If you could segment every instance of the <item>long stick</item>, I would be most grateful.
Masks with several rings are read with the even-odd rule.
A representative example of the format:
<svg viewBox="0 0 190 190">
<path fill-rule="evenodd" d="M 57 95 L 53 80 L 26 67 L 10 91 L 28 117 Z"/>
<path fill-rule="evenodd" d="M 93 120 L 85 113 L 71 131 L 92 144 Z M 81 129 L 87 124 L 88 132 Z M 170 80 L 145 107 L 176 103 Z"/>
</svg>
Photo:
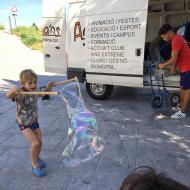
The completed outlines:
<svg viewBox="0 0 190 190">
<path fill-rule="evenodd" d="M 50 86 L 53 86 L 51 87 L 58 85 L 64 84 L 67 83 L 78 80 L 77 77 L 73 78 L 68 80 L 66 80 L 59 82 L 57 82 Z"/>
<path fill-rule="evenodd" d="M 35 95 L 58 95 L 59 93 L 55 91 L 51 92 L 47 92 L 43 91 L 43 92 L 34 91 L 32 92 L 23 92 L 19 93 L 22 94 Z"/>
<path fill-rule="evenodd" d="M 36 95 L 57 95 L 60 93 L 55 91 L 54 92 L 50 92 L 42 91 L 39 92 L 36 91 L 32 92 L 21 92 L 21 94 Z M 51 87 L 58 85 L 63 84 L 74 81 L 78 80 L 76 76 L 75 78 L 74 78 L 67 80 L 59 82 L 57 82 L 50 86 L 53 86 Z"/>
</svg>

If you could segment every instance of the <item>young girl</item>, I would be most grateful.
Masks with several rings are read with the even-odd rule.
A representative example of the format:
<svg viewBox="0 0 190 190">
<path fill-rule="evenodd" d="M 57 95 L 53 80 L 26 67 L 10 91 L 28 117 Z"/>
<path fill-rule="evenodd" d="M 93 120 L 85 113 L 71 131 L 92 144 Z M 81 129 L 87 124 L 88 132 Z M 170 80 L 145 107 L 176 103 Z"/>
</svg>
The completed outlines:
<svg viewBox="0 0 190 190">
<path fill-rule="evenodd" d="M 47 165 L 44 161 L 39 158 L 40 154 L 42 143 L 41 131 L 39 127 L 38 120 L 38 110 L 37 101 L 39 96 L 35 95 L 32 95 L 22 94 L 19 92 L 29 92 L 36 91 L 37 89 L 37 78 L 38 78 L 34 71 L 30 70 L 32 69 L 26 69 L 28 70 L 23 70 L 20 74 L 20 82 L 22 86 L 23 87 L 19 88 L 14 87 L 7 92 L 6 96 L 16 102 L 17 107 L 16 112 L 16 120 L 20 129 L 25 137 L 30 142 L 31 146 L 30 153 L 32 164 L 32 173 L 38 177 L 45 176 L 45 172 L 41 169 Z M 45 90 L 46 91 L 50 91 L 51 89 L 51 84 L 53 83 L 48 83 L 48 85 Z"/>
</svg>

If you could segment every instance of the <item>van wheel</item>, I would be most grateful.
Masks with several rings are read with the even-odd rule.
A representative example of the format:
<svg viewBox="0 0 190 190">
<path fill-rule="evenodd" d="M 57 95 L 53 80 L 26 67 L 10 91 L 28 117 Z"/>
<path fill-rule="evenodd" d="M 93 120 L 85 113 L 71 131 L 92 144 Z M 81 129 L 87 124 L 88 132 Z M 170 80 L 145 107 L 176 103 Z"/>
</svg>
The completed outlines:
<svg viewBox="0 0 190 190">
<path fill-rule="evenodd" d="M 108 98 L 112 93 L 113 89 L 113 85 L 109 85 L 94 83 L 87 83 L 86 81 L 86 89 L 89 95 L 93 98 L 99 100 L 103 100 Z"/>
</svg>

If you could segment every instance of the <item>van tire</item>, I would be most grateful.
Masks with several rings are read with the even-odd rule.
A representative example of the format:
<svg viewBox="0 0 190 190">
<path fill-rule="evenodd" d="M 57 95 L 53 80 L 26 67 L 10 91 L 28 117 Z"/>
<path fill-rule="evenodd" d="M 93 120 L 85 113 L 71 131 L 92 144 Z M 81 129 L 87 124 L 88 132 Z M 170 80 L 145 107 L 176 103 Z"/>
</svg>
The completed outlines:
<svg viewBox="0 0 190 190">
<path fill-rule="evenodd" d="M 113 90 L 113 85 L 109 85 L 94 83 L 87 83 L 86 81 L 86 89 L 89 95 L 93 98 L 99 100 L 104 100 L 106 99 L 112 94 Z"/>
</svg>

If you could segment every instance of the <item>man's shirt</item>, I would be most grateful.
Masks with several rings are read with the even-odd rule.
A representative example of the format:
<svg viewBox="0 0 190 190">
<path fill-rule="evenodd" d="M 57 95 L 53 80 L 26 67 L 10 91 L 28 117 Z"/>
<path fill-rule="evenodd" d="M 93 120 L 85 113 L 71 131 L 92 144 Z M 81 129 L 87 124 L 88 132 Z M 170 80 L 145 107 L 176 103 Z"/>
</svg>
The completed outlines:
<svg viewBox="0 0 190 190">
<path fill-rule="evenodd" d="M 179 51 L 177 60 L 176 65 L 179 69 L 181 73 L 185 72 L 190 71 L 190 49 L 186 43 L 183 37 L 177 34 L 176 33 L 172 41 L 172 51 Z"/>
</svg>

